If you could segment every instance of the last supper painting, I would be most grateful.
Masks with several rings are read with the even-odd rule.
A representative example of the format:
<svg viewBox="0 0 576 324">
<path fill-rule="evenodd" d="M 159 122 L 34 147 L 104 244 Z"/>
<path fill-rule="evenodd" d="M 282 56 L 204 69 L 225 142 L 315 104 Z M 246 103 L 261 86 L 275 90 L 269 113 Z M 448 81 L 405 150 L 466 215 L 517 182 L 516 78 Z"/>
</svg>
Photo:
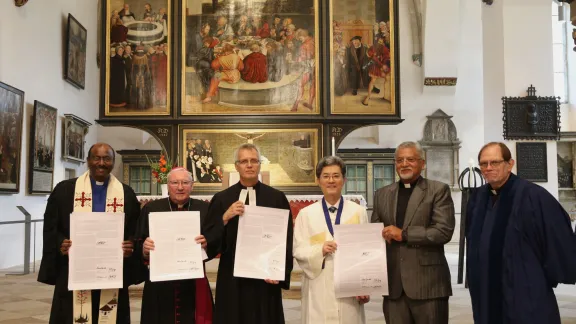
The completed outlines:
<svg viewBox="0 0 576 324">
<path fill-rule="evenodd" d="M 106 0 L 106 62 L 104 74 L 105 94 L 105 112 L 107 116 L 169 115 L 170 111 L 170 56 L 169 51 L 171 42 L 170 37 L 170 19 L 171 9 L 169 0 Z"/>
<path fill-rule="evenodd" d="M 319 74 L 318 5 L 315 0 L 213 0 L 193 1 L 183 0 L 182 71 L 182 115 L 243 114 L 247 115 L 272 114 L 319 114 L 318 82 Z"/>
</svg>

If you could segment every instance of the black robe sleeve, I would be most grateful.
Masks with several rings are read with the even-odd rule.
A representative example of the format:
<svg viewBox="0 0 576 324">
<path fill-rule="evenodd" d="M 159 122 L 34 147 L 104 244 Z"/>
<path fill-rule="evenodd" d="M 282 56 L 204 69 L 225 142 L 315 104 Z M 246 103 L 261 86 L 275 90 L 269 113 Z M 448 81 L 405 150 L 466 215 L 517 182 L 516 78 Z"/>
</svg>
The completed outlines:
<svg viewBox="0 0 576 324">
<path fill-rule="evenodd" d="M 62 208 L 66 208 L 61 203 L 66 197 L 67 187 L 65 182 L 60 182 L 54 189 L 49 197 L 44 216 L 43 239 L 43 252 L 41 264 L 37 281 L 54 286 L 56 283 L 64 256 L 60 252 L 60 247 L 63 241 L 68 237 L 59 231 L 60 213 L 63 213 Z"/>
<path fill-rule="evenodd" d="M 287 232 L 286 253 L 285 276 L 285 280 L 280 283 L 281 288 L 286 290 L 290 290 L 290 282 L 291 274 L 293 267 L 293 218 L 289 202 L 287 198 L 284 194 L 281 194 L 281 198 L 279 204 L 279 208 L 289 210 L 288 225 Z"/>
<path fill-rule="evenodd" d="M 222 192 L 214 195 L 209 205 L 207 215 L 204 222 L 203 221 L 201 229 L 202 234 L 206 238 L 207 244 L 206 252 L 209 259 L 215 258 L 223 249 L 223 240 L 225 228 L 222 218 L 227 208 L 224 205 Z"/>
<path fill-rule="evenodd" d="M 556 287 L 558 283 L 571 284 L 576 284 L 576 237 L 568 214 L 556 199 L 543 188 L 538 188 L 535 190 L 531 190 L 530 209 L 532 209 L 534 226 L 532 228 L 535 232 L 533 245 L 534 244 L 541 260 L 546 277 L 552 287 Z"/>
<path fill-rule="evenodd" d="M 123 270 L 124 286 L 125 288 L 131 285 L 135 285 L 143 282 L 138 274 L 140 266 L 140 259 L 136 249 L 137 242 L 135 238 L 137 223 L 140 216 L 140 204 L 132 188 L 124 184 L 123 184 L 125 203 L 124 209 L 125 217 L 124 240 L 133 242 L 134 246 L 134 250 L 131 256 L 124 259 L 124 266 Z"/>
</svg>

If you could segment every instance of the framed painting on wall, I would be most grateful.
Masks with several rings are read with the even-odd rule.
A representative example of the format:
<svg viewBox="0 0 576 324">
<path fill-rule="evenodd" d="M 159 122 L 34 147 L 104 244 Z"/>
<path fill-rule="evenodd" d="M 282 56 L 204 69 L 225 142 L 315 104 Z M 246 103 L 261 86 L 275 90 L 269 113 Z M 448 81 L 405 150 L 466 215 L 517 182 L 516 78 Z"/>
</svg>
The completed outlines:
<svg viewBox="0 0 576 324">
<path fill-rule="evenodd" d="M 358 1 L 336 0 L 329 0 L 331 21 L 330 30 L 330 90 L 331 114 L 380 115 L 399 115 L 399 81 L 398 34 L 397 25 L 398 9 L 397 0 L 360 0 L 361 6 Z"/>
<path fill-rule="evenodd" d="M 18 193 L 20 185 L 20 166 L 22 147 L 21 139 L 23 123 L 24 92 L 4 83 L 0 82 L 0 193 Z"/>
<path fill-rule="evenodd" d="M 102 71 L 102 87 L 105 91 L 103 100 L 105 116 L 170 115 L 170 74 L 171 58 L 170 54 L 171 34 L 169 17 L 171 17 L 171 0 L 105 0 L 106 23 L 106 62 L 105 67 Z"/>
<path fill-rule="evenodd" d="M 219 191 L 222 185 L 222 176 L 225 171 L 236 172 L 234 150 L 242 144 L 249 143 L 258 146 L 261 152 L 261 171 L 270 171 L 270 186 L 289 188 L 301 191 L 302 187 L 316 187 L 314 169 L 322 153 L 322 124 L 302 124 L 300 125 L 180 125 L 179 154 L 179 164 L 186 167 L 193 175 L 195 182 L 195 190 L 212 191 Z"/>
<path fill-rule="evenodd" d="M 319 97 L 319 9 L 317 0 L 247 1 L 215 0 L 208 4 L 201 1 L 182 0 L 182 5 L 182 102 L 181 115 L 213 115 L 320 114 Z"/>
<path fill-rule="evenodd" d="M 31 194 L 42 194 L 51 193 L 53 184 L 54 168 L 54 160 L 57 120 L 57 109 L 43 103 L 39 101 L 35 100 L 34 105 L 34 116 L 31 127 L 28 186 L 28 192 Z"/>
<path fill-rule="evenodd" d="M 90 123 L 72 114 L 65 114 L 64 126 L 63 145 L 63 160 L 72 161 L 83 163 L 85 162 L 85 153 L 84 147 L 85 141 L 85 137 L 89 129 Z"/>
<path fill-rule="evenodd" d="M 81 89 L 85 89 L 86 59 L 87 35 L 87 31 L 70 13 L 68 17 L 67 38 L 65 60 L 65 80 L 77 87 Z"/>
</svg>

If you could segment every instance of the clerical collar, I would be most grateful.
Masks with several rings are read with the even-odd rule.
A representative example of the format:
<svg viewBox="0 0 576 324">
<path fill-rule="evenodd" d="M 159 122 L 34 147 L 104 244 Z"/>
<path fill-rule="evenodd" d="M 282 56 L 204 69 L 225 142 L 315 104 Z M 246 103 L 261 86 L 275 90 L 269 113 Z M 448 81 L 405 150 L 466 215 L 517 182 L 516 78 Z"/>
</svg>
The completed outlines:
<svg viewBox="0 0 576 324">
<path fill-rule="evenodd" d="M 170 211 L 177 211 L 180 209 L 186 210 L 190 210 L 191 200 L 189 198 L 187 202 L 183 204 L 181 208 L 179 208 L 177 203 L 174 203 L 169 197 L 168 199 L 169 203 Z"/>
<path fill-rule="evenodd" d="M 420 175 L 417 179 L 410 183 L 405 183 L 401 181 L 399 181 L 401 189 L 402 188 L 410 189 L 414 187 L 415 187 L 421 177 Z"/>
<path fill-rule="evenodd" d="M 241 182 L 238 182 L 239 186 L 243 189 L 253 188 L 256 189 L 259 187 L 260 183 L 260 181 L 257 182 L 257 183 L 250 187 L 248 187 L 244 186 Z"/>
<path fill-rule="evenodd" d="M 108 176 L 105 180 L 104 182 L 96 181 L 94 178 L 90 177 L 91 184 L 94 186 L 107 186 L 107 185 L 109 181 L 110 177 Z"/>
</svg>

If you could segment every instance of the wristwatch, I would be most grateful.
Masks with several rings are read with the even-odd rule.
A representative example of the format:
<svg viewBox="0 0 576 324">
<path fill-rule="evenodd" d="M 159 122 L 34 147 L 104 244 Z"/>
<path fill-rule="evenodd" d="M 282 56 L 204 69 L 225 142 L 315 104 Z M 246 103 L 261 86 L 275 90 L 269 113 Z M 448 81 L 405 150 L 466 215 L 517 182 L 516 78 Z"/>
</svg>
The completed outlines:
<svg viewBox="0 0 576 324">
<path fill-rule="evenodd" d="M 403 230 L 402 231 L 401 235 L 402 239 L 402 242 L 407 242 L 407 230 L 405 229 Z"/>
</svg>

